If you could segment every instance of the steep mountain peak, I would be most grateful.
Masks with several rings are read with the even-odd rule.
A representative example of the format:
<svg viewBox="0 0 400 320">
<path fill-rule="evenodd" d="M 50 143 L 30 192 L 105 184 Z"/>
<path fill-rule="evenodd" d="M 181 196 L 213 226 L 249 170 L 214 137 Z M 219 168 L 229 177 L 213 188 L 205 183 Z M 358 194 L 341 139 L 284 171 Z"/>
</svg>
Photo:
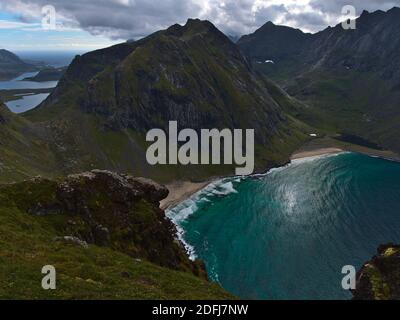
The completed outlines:
<svg viewBox="0 0 400 320">
<path fill-rule="evenodd" d="M 202 20 L 197 18 L 193 19 L 194 18 L 189 18 L 186 23 L 185 26 L 188 27 L 201 27 L 203 28 L 214 27 L 214 26 L 210 21 L 206 20 Z"/>
<path fill-rule="evenodd" d="M 161 32 L 161 34 L 169 35 L 173 35 L 179 37 L 187 39 L 197 36 L 201 35 L 214 36 L 228 38 L 209 21 L 208 20 L 192 19 L 188 19 L 185 25 L 182 26 L 178 24 L 173 25 L 164 32 Z"/>
<path fill-rule="evenodd" d="M 276 25 L 271 21 L 269 21 L 265 23 L 260 29 L 275 27 Z"/>
<path fill-rule="evenodd" d="M 301 30 L 296 28 L 288 27 L 290 26 L 278 25 L 274 24 L 272 21 L 268 21 L 268 22 L 254 32 L 254 34 L 260 33 L 273 32 L 286 32 L 291 33 L 306 34 Z"/>
<path fill-rule="evenodd" d="M 22 62 L 18 56 L 13 53 L 9 51 L 4 49 L 0 49 L 0 62 L 4 63 L 9 62 Z"/>
<path fill-rule="evenodd" d="M 334 126 L 343 125 L 343 117 L 338 118 L 338 110 L 344 107 L 352 112 L 347 115 L 354 121 L 349 122 L 354 129 L 354 134 L 362 136 L 388 149 L 400 151 L 400 140 L 396 134 L 397 124 L 398 104 L 400 93 L 400 61 L 398 53 L 400 49 L 400 39 L 398 35 L 400 28 L 400 8 L 395 7 L 387 11 L 380 10 L 371 12 L 365 11 L 356 20 L 356 30 L 345 30 L 340 23 L 332 28 L 328 28 L 315 34 L 309 34 L 306 42 L 293 31 L 285 33 L 283 29 L 270 29 L 263 33 L 255 33 L 239 41 L 239 46 L 246 56 L 254 62 L 257 69 L 281 83 L 290 94 L 318 107 L 322 112 L 326 112 L 323 121 L 336 122 Z M 265 63 L 266 60 L 273 60 L 275 64 Z M 289 38 L 289 33 L 293 36 L 296 42 Z M 361 116 L 355 116 L 358 112 Z"/>
<path fill-rule="evenodd" d="M 35 66 L 28 64 L 23 61 L 15 54 L 9 51 L 4 49 L 0 49 L 0 79 L 6 80 L 14 77 L 24 72 L 31 71 L 35 70 Z"/>
<path fill-rule="evenodd" d="M 388 13 L 393 13 L 400 14 L 400 7 L 394 6 L 396 7 L 391 8 L 393 9 L 388 10 Z"/>
<path fill-rule="evenodd" d="M 301 50 L 307 45 L 312 35 L 304 33 L 300 30 L 286 26 L 275 25 L 273 22 L 269 21 L 252 34 L 243 36 L 238 42 L 238 44 L 244 54 L 259 63 L 268 60 L 273 60 L 274 62 L 281 63 L 289 56 L 293 56 L 298 55 Z"/>
<path fill-rule="evenodd" d="M 360 17 L 355 20 L 360 23 L 376 23 L 380 21 L 389 17 L 390 16 L 390 12 L 388 10 L 387 12 L 380 10 L 378 10 L 371 12 L 364 10 L 360 16 Z M 339 24 L 338 27 L 340 26 L 341 28 L 341 24 Z"/>
<path fill-rule="evenodd" d="M 369 15 L 371 13 L 367 10 L 363 10 L 362 14 L 359 16 L 361 17 Z"/>
<path fill-rule="evenodd" d="M 292 130 L 292 124 L 280 107 L 280 94 L 275 87 L 253 70 L 236 45 L 210 22 L 191 18 L 184 26 L 176 25 L 130 44 L 126 43 L 87 54 L 75 59 L 53 93 L 42 105 L 31 112 L 28 117 L 35 121 L 52 121 L 52 135 L 63 148 L 57 151 L 65 162 L 78 169 L 89 169 L 94 161 L 97 167 L 116 169 L 157 178 L 162 174 L 164 181 L 185 171 L 193 177 L 203 175 L 208 168 L 192 170 L 188 167 L 167 172 L 162 166 L 150 168 L 147 161 L 144 139 L 149 129 L 160 128 L 168 131 L 169 121 L 177 121 L 180 128 L 190 128 L 196 130 L 215 128 L 255 129 L 255 143 L 270 150 L 274 147 L 277 135 L 286 140 L 286 133 Z M 255 154 L 263 169 L 285 157 L 286 145 L 277 146 L 273 154 L 281 153 L 273 159 L 266 152 Z M 117 135 L 122 143 L 105 142 Z M 84 158 L 79 155 L 88 152 L 88 146 L 99 146 L 91 149 L 88 157 Z M 66 140 L 66 136 L 71 137 L 72 143 Z M 220 170 L 231 171 L 227 166 Z M 63 124 L 69 120 L 68 127 Z"/>
<path fill-rule="evenodd" d="M 105 116 L 108 125 L 114 129 L 133 128 L 142 132 L 161 125 L 168 126 L 166 121 L 161 122 L 152 115 L 156 112 L 163 112 L 162 119 L 178 120 L 181 125 L 197 129 L 211 127 L 233 127 L 240 122 L 242 128 L 250 125 L 240 113 L 242 109 L 254 110 L 247 116 L 260 124 L 261 113 L 267 122 L 267 118 L 275 120 L 269 122 L 273 127 L 279 120 L 276 105 L 262 86 L 238 49 L 229 39 L 210 22 L 197 19 L 189 19 L 184 26 L 175 25 L 166 30 L 154 34 L 138 42 L 132 52 L 112 69 L 99 72 L 89 83 L 82 105 L 85 111 Z M 219 112 L 209 113 L 209 109 L 214 109 L 235 111 L 236 115 L 230 118 Z M 260 97 L 260 101 L 254 101 L 249 105 L 250 96 Z M 113 89 L 107 95 L 103 94 L 105 88 Z M 148 112 L 137 112 L 145 108 Z"/>
</svg>

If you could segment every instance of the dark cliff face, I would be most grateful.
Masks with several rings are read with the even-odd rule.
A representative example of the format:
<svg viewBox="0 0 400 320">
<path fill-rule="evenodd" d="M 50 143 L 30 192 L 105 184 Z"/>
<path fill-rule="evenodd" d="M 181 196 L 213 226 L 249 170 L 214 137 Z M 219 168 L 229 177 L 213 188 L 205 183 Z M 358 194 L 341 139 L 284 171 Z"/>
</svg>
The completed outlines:
<svg viewBox="0 0 400 320">
<path fill-rule="evenodd" d="M 271 22 L 268 22 L 252 34 L 241 37 L 237 43 L 240 48 L 246 56 L 253 60 L 260 62 L 265 62 L 265 60 L 272 60 L 277 63 L 281 63 L 283 61 L 300 61 L 305 49 L 311 44 L 313 38 L 311 34 L 307 34 L 298 29 L 294 29 L 289 27 L 276 25 Z"/>
<path fill-rule="evenodd" d="M 164 187 L 155 183 L 150 180 L 106 171 L 94 170 L 93 171 L 69 176 L 59 181 L 37 178 L 19 183 L 1 187 L 1 192 L 8 195 L 8 199 L 21 210 L 35 216 L 45 217 L 64 216 L 67 222 L 57 225 L 58 233 L 57 241 L 61 240 L 92 244 L 102 247 L 108 247 L 137 259 L 145 259 L 160 266 L 188 272 L 206 278 L 205 270 L 202 263 L 190 261 L 183 247 L 175 238 L 176 231 L 174 225 L 166 218 L 164 213 L 159 207 L 159 202 L 168 195 L 168 190 Z"/>
<path fill-rule="evenodd" d="M 36 124 L 45 127 L 58 162 L 66 173 L 88 170 L 94 168 L 104 168 L 153 178 L 163 182 L 180 179 L 195 179 L 224 174 L 231 174 L 234 170 L 232 166 L 219 167 L 199 166 L 193 168 L 178 166 L 168 168 L 160 166 L 150 167 L 146 160 L 146 145 L 145 136 L 148 130 L 156 128 L 168 130 L 169 121 L 177 121 L 179 128 L 206 129 L 255 129 L 256 168 L 261 171 L 275 165 L 285 163 L 290 155 L 307 137 L 303 132 L 304 128 L 301 123 L 286 116 L 283 106 L 293 109 L 294 101 L 274 85 L 252 69 L 236 45 L 209 21 L 189 20 L 184 26 L 176 25 L 135 42 L 129 42 L 76 57 L 50 97 L 36 109 L 24 115 Z"/>
<path fill-rule="evenodd" d="M 334 68 L 344 68 L 364 72 L 376 72 L 384 79 L 389 79 L 393 81 L 395 86 L 400 86 L 400 60 L 398 54 L 400 50 L 400 41 L 398 34 L 400 27 L 400 8 L 393 8 L 387 12 L 379 11 L 371 13 L 364 11 L 362 15 L 356 20 L 356 30 L 344 30 L 340 24 L 334 28 L 329 28 L 315 35 L 313 43 L 309 47 L 307 55 L 308 60 L 312 63 L 317 64 L 321 67 Z"/>
<path fill-rule="evenodd" d="M 255 128 L 259 142 L 266 144 L 269 137 L 275 134 L 279 125 L 285 122 L 285 118 L 278 106 L 263 85 L 262 81 L 252 70 L 235 45 L 209 22 L 197 20 L 189 20 L 185 26 L 176 25 L 134 44 L 132 52 L 117 64 L 108 66 L 90 78 L 80 103 L 84 111 L 102 116 L 105 125 L 113 129 L 130 128 L 143 133 L 150 129 L 158 127 L 167 129 L 169 121 L 177 121 L 182 128 Z"/>
<path fill-rule="evenodd" d="M 335 68 L 365 72 L 372 71 L 377 72 L 384 78 L 400 81 L 399 66 L 400 61 L 398 54 L 400 47 L 400 41 L 398 34 L 400 27 L 400 8 L 395 7 L 387 12 L 379 11 L 371 13 L 364 11 L 356 21 L 356 30 L 343 30 L 341 23 L 333 28 L 329 27 L 322 31 L 315 34 L 306 34 L 297 29 L 283 26 L 275 26 L 271 21 L 252 34 L 244 36 L 239 40 L 238 45 L 245 54 L 252 59 L 275 59 L 277 63 L 285 64 L 288 60 L 296 60 L 298 64 L 293 64 L 290 69 L 291 73 L 306 71 L 303 65 L 308 65 L 311 69 Z"/>
<path fill-rule="evenodd" d="M 331 133 L 347 133 L 360 136 L 393 151 L 400 152 L 399 124 L 400 76 L 400 40 L 398 36 L 400 28 L 400 8 L 394 8 L 386 12 L 378 11 L 371 13 L 364 11 L 356 21 L 356 30 L 344 30 L 341 24 L 311 35 L 306 35 L 295 29 L 268 24 L 253 34 L 242 38 L 238 44 L 257 69 L 278 82 L 288 93 L 312 107 L 302 115 L 302 119 L 309 119 L 309 124 L 327 130 Z M 262 56 L 268 60 L 270 55 L 276 57 L 274 65 L 256 63 L 259 52 L 266 52 L 269 56 Z M 283 40 L 278 39 L 293 39 L 296 48 L 284 45 Z M 283 44 L 275 46 L 275 42 Z"/>
<path fill-rule="evenodd" d="M 400 300 L 400 246 L 392 244 L 379 246 L 378 254 L 365 264 L 358 273 L 357 276 L 356 290 L 353 291 L 353 296 L 355 300 Z"/>
</svg>

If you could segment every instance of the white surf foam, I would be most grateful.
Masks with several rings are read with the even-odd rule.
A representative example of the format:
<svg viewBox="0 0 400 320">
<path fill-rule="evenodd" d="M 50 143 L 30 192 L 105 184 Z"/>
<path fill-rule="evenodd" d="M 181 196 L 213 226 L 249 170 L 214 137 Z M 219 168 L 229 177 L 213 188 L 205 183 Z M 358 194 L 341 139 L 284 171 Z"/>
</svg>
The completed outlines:
<svg viewBox="0 0 400 320">
<path fill-rule="evenodd" d="M 238 193 L 234 186 L 233 182 L 238 183 L 243 179 L 240 177 L 235 177 L 233 178 L 227 178 L 219 180 L 209 184 L 208 186 L 194 194 L 189 198 L 176 206 L 166 210 L 166 216 L 175 224 L 177 231 L 177 237 L 183 244 L 191 260 L 195 260 L 197 256 L 194 249 L 185 239 L 185 231 L 181 225 L 200 208 L 197 206 L 203 202 L 211 202 L 210 198 L 218 196 L 219 197 L 228 196 L 229 194 Z"/>
</svg>

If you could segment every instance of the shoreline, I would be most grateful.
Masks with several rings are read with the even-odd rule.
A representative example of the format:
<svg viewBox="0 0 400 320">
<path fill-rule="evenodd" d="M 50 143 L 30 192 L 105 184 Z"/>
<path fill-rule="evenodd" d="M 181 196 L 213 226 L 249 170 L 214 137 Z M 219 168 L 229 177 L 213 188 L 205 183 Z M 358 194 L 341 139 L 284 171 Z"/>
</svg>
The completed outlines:
<svg viewBox="0 0 400 320">
<path fill-rule="evenodd" d="M 206 187 L 216 179 L 212 179 L 207 181 L 202 182 L 180 181 L 173 182 L 169 184 L 165 185 L 169 191 L 167 198 L 163 199 L 160 203 L 160 208 L 163 210 L 167 210 L 167 209 L 176 205 L 188 199 L 193 195 Z"/>
<path fill-rule="evenodd" d="M 169 191 L 168 197 L 159 202 L 161 210 L 166 210 L 179 204 L 183 202 L 201 190 L 205 188 L 210 184 L 220 179 L 227 178 L 230 176 L 214 178 L 201 182 L 183 181 L 176 181 L 165 185 Z M 344 152 L 344 150 L 337 148 L 318 148 L 318 149 L 307 151 L 303 151 L 295 152 L 290 158 L 290 160 L 293 160 L 328 154 L 334 154 Z"/>
<path fill-rule="evenodd" d="M 295 151 L 289 158 L 290 161 L 318 156 L 338 154 L 344 152 L 351 152 L 363 154 L 368 156 L 381 158 L 386 160 L 400 162 L 400 155 L 390 151 L 384 151 L 372 149 L 366 147 L 350 144 L 342 144 L 332 143 L 332 141 L 322 141 L 317 139 Z M 163 210 L 173 207 L 183 202 L 199 191 L 203 189 L 213 182 L 217 180 L 230 177 L 228 176 L 224 177 L 214 177 L 202 182 L 182 181 L 176 181 L 165 185 L 169 191 L 168 197 L 160 201 L 160 208 Z M 271 167 L 268 171 L 272 169 Z"/>
<path fill-rule="evenodd" d="M 303 150 L 294 152 L 290 158 L 290 160 L 294 160 L 312 157 L 325 155 L 336 154 L 344 152 L 345 150 L 338 148 L 330 147 L 332 148 L 320 148 L 312 150 Z"/>
</svg>

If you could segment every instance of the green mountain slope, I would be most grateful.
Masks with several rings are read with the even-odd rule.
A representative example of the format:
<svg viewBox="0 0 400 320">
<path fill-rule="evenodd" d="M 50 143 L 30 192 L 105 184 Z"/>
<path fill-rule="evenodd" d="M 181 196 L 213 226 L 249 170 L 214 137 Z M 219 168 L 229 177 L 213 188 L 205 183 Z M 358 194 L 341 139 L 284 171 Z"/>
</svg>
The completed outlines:
<svg viewBox="0 0 400 320">
<path fill-rule="evenodd" d="M 304 51 L 310 44 L 313 39 L 312 35 L 304 33 L 301 30 L 283 26 L 276 25 L 271 22 L 268 22 L 252 34 L 241 37 L 237 43 L 244 55 L 260 70 L 267 74 L 272 78 L 285 75 L 285 71 L 290 72 L 301 68 L 304 63 Z"/>
<path fill-rule="evenodd" d="M 243 57 L 236 45 L 210 23 L 206 21 L 189 20 L 185 26 L 175 25 L 139 41 L 126 43 L 90 53 L 75 59 L 51 96 L 38 108 L 26 114 L 26 118 L 35 123 L 47 123 L 48 135 L 53 138 L 54 151 L 65 172 L 73 172 L 94 168 L 105 168 L 153 178 L 159 181 L 167 181 L 186 178 L 196 179 L 233 172 L 233 167 L 209 166 L 185 167 L 181 166 L 159 167 L 150 167 L 145 160 L 145 135 L 148 130 L 155 128 L 167 129 L 168 121 L 178 121 L 180 128 L 192 128 L 196 130 L 203 128 L 232 128 L 255 129 L 257 166 L 261 170 L 286 162 L 290 153 L 305 140 L 307 128 L 301 123 L 286 115 L 280 103 L 295 107 L 295 103 L 273 85 L 254 71 Z"/>
<path fill-rule="evenodd" d="M 189 260 L 182 246 L 173 238 L 174 230 L 173 224 L 166 220 L 163 212 L 158 208 L 160 200 L 169 193 L 166 189 L 150 181 L 103 171 L 94 171 L 57 180 L 38 178 L 14 184 L 0 185 L 0 299 L 229 299 L 233 298 L 219 287 L 207 281 L 203 264 Z M 43 290 L 41 269 L 46 265 L 53 265 L 56 269 L 56 290 Z"/>
<path fill-rule="evenodd" d="M 49 176 L 55 176 L 60 173 L 56 164 L 56 160 L 49 143 L 46 132 L 39 126 L 33 124 L 27 120 L 17 115 L 12 114 L 0 101 L 0 181 L 7 182 L 18 180 L 44 173 Z"/>
<path fill-rule="evenodd" d="M 379 11 L 372 13 L 364 12 L 356 21 L 356 30 L 344 30 L 341 25 L 325 30 L 313 35 L 306 35 L 294 29 L 284 29 L 285 31 L 275 28 L 258 32 L 239 41 L 239 45 L 252 61 L 256 68 L 279 83 L 288 93 L 312 107 L 298 117 L 303 120 L 307 120 L 310 125 L 321 128 L 331 133 L 343 133 L 360 136 L 385 148 L 400 152 L 399 124 L 400 116 L 398 105 L 400 98 L 400 60 L 398 54 L 400 47 L 398 35 L 400 28 L 400 8 L 393 8 L 387 12 Z M 284 37 L 289 33 L 299 41 L 304 38 L 308 40 L 299 44 L 298 52 L 288 50 L 283 46 L 276 47 L 278 57 L 273 66 L 257 65 L 252 56 L 276 38 Z"/>
<path fill-rule="evenodd" d="M 13 78 L 24 72 L 35 71 L 36 67 L 25 62 L 21 60 L 18 56 L 13 53 L 3 49 L 0 49 L 0 80 L 5 80 Z"/>
</svg>

